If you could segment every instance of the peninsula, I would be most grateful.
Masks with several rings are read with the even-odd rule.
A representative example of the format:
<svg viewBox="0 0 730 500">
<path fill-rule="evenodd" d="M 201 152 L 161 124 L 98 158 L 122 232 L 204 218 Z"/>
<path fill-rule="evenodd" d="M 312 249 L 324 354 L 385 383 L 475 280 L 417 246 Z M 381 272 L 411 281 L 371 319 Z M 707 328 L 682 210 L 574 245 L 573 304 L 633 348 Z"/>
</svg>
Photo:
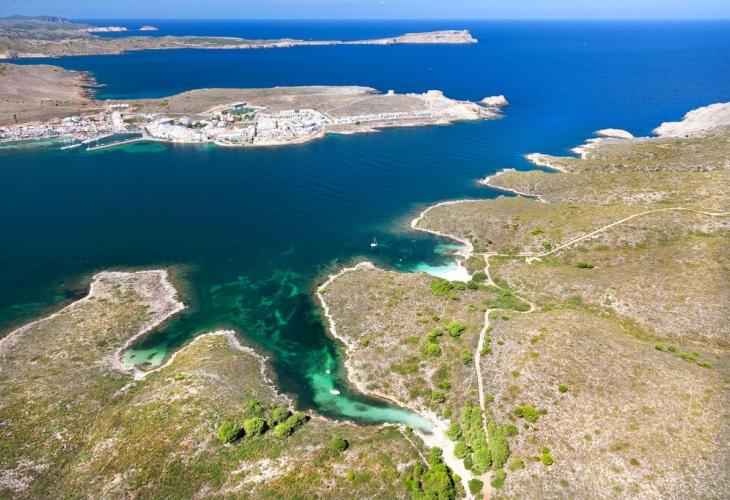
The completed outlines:
<svg viewBox="0 0 730 500">
<path fill-rule="evenodd" d="M 73 22 L 63 18 L 14 16 L 0 19 L 0 59 L 51 57 L 82 55 L 115 54 L 138 50 L 178 49 L 183 48 L 212 49 L 251 49 L 284 48 L 299 46 L 419 44 L 470 44 L 478 42 L 467 30 L 448 30 L 419 33 L 410 33 L 387 38 L 349 41 L 327 40 L 271 39 L 247 39 L 235 37 L 175 36 L 144 36 L 100 37 L 94 33 L 117 32 L 128 32 L 129 28 L 122 26 L 92 26 Z M 155 26 L 145 26 L 139 31 L 155 31 Z"/>
<path fill-rule="evenodd" d="M 132 140 L 149 140 L 180 143 L 214 143 L 221 146 L 267 146 L 300 143 L 323 137 L 327 133 L 347 134 L 373 131 L 381 128 L 445 124 L 461 120 L 493 119 L 501 116 L 500 109 L 508 102 L 501 96 L 486 98 L 479 103 L 451 99 L 434 90 L 421 94 L 380 93 L 373 88 L 349 86 L 335 87 L 278 87 L 267 89 L 205 89 L 192 91 L 162 99 L 97 101 L 92 98 L 93 79 L 87 74 L 74 72 L 51 66 L 2 64 L 0 68 L 0 99 L 4 103 L 0 116 L 0 142 L 56 138 L 64 138 L 71 142 L 68 146 L 102 147 Z M 105 144 L 97 142 L 112 137 Z"/>
<path fill-rule="evenodd" d="M 386 271 L 364 263 L 331 277 L 318 292 L 330 320 L 331 332 L 346 345 L 348 374 L 362 391 L 392 399 L 437 422 L 451 441 L 441 446 L 450 469 L 473 494 L 483 490 L 500 498 L 602 498 L 620 494 L 636 497 L 724 497 L 730 494 L 730 477 L 726 465 L 730 459 L 730 424 L 727 418 L 730 366 L 727 300 L 730 295 L 730 102 L 690 111 L 682 122 L 661 124 L 655 137 L 637 138 L 624 131 L 603 132 L 577 157 L 530 156 L 560 172 L 506 170 L 483 181 L 487 185 L 522 195 L 441 203 L 426 210 L 411 224 L 415 228 L 452 237 L 470 249 L 464 264 L 472 276 L 468 282 L 452 282 L 425 275 Z"/>
</svg>

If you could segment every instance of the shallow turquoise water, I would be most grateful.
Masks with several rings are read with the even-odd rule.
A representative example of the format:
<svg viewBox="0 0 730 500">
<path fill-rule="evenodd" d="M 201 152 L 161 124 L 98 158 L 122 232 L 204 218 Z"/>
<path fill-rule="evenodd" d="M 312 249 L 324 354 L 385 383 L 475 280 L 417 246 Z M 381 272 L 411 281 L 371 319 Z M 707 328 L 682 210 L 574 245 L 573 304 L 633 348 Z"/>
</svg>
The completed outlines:
<svg viewBox="0 0 730 500">
<path fill-rule="evenodd" d="M 0 331 L 6 331 L 84 294 L 91 273 L 108 268 L 175 266 L 189 309 L 130 351 L 135 361 L 155 363 L 197 334 L 217 328 L 235 328 L 246 342 L 270 354 L 279 384 L 303 405 L 328 415 L 370 421 L 412 421 L 413 415 L 352 392 L 343 379 L 340 352 L 325 331 L 311 292 L 326 273 L 362 258 L 395 268 L 440 270 L 451 262 L 449 242 L 409 230 L 407 222 L 428 204 L 450 198 L 494 196 L 498 193 L 473 182 L 504 167 L 530 168 L 521 157 L 532 151 L 563 153 L 601 127 L 619 127 L 644 135 L 663 120 L 676 119 L 693 107 L 730 99 L 730 23 L 456 23 L 470 28 L 482 43 L 472 46 L 320 47 L 262 51 L 175 51 L 61 59 L 48 62 L 94 72 L 102 84 L 101 97 L 161 96 L 196 87 L 302 84 L 361 84 L 401 91 L 420 91 L 437 87 L 453 97 L 476 99 L 503 92 L 511 102 L 503 120 L 414 129 L 397 129 L 366 135 L 329 137 L 311 144 L 269 149 L 241 149 L 137 143 L 92 153 L 32 147 L 0 149 L 0 232 L 3 236 L 0 264 Z M 357 38 L 446 26 L 358 23 Z M 293 35 L 312 38 L 341 33 L 345 39 L 350 25 L 302 23 Z M 246 23 L 227 23 L 224 34 L 245 36 L 255 28 Z M 284 23 L 254 27 L 275 37 L 292 27 Z M 200 34 L 222 28 L 201 23 Z M 369 246 L 374 236 L 379 242 L 377 249 Z"/>
</svg>

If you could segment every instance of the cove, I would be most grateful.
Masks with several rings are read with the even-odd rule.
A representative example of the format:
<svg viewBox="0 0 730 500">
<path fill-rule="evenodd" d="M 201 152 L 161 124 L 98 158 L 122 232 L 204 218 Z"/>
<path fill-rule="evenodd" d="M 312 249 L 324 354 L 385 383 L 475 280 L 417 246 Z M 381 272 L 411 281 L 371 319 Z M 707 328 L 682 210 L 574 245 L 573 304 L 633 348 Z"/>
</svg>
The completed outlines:
<svg viewBox="0 0 730 500">
<path fill-rule="evenodd" d="M 408 221 L 429 204 L 447 199 L 491 197 L 500 194 L 473 182 L 504 167 L 531 168 L 522 157 L 529 152 L 565 153 L 597 129 L 613 126 L 646 135 L 658 122 L 678 118 L 689 109 L 730 98 L 730 61 L 716 55 L 730 50 L 729 23 L 504 23 L 461 23 L 481 41 L 476 46 L 318 47 L 268 51 L 171 51 L 37 61 L 93 72 L 103 85 L 99 97 L 161 96 L 197 87 L 314 84 L 360 84 L 405 92 L 439 88 L 452 97 L 471 99 L 504 93 L 511 103 L 503 120 L 413 129 L 393 129 L 368 135 L 332 136 L 310 144 L 268 149 L 231 149 L 139 143 L 96 153 L 47 147 L 0 148 L 0 231 L 3 248 L 0 264 L 0 331 L 5 332 L 83 295 L 90 274 L 101 269 L 168 266 L 177 270 L 189 308 L 127 352 L 129 362 L 154 364 L 201 332 L 222 328 L 235 329 L 246 342 L 268 354 L 281 389 L 295 396 L 299 405 L 333 417 L 369 422 L 415 422 L 409 413 L 351 391 L 340 370 L 342 355 L 326 332 L 312 293 L 319 279 L 352 262 L 366 258 L 390 269 L 448 271 L 450 242 L 408 229 Z M 432 23 L 364 24 L 357 27 L 363 34 L 434 29 Z M 317 38 L 318 30 L 345 38 L 348 25 L 305 23 L 299 28 Z M 244 22 L 226 26 L 227 34 L 245 36 L 252 27 Z M 374 236 L 380 245 L 369 247 Z"/>
</svg>

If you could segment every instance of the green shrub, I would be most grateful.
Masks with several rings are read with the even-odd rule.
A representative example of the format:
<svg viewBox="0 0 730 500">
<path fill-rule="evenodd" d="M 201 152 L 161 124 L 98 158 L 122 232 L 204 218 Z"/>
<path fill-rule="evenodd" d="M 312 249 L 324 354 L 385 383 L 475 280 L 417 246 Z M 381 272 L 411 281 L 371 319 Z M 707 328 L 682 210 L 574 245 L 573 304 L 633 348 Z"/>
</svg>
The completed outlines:
<svg viewBox="0 0 730 500">
<path fill-rule="evenodd" d="M 429 449 L 427 458 L 427 462 L 432 466 L 442 462 L 443 451 L 440 447 L 434 447 Z"/>
<path fill-rule="evenodd" d="M 334 452 L 338 454 L 346 450 L 349 446 L 348 441 L 342 438 L 337 436 L 333 436 L 329 443 L 329 449 Z"/>
<path fill-rule="evenodd" d="M 468 481 L 468 485 L 470 493 L 475 496 L 480 492 L 482 491 L 483 487 L 483 483 L 481 480 L 477 479 L 472 479 Z"/>
<path fill-rule="evenodd" d="M 262 418 L 258 417 L 252 417 L 244 421 L 243 427 L 247 436 L 255 436 L 260 435 L 264 433 L 266 429 L 266 422 Z"/>
<path fill-rule="evenodd" d="M 534 407 L 527 405 L 520 405 L 515 408 L 514 412 L 517 417 L 523 418 L 529 422 L 533 423 L 538 420 L 540 415 L 538 411 Z"/>
<path fill-rule="evenodd" d="M 430 342 L 435 342 L 437 338 L 443 335 L 443 331 L 439 328 L 434 328 L 428 333 L 426 339 Z"/>
<path fill-rule="evenodd" d="M 459 459 L 463 460 L 466 456 L 470 454 L 471 452 L 470 448 L 462 441 L 458 441 L 455 446 L 454 451 L 455 456 Z"/>
<path fill-rule="evenodd" d="M 486 281 L 487 277 L 486 273 L 482 271 L 478 271 L 473 274 L 472 279 L 475 283 L 482 283 Z"/>
<path fill-rule="evenodd" d="M 185 375 L 181 373 L 178 373 L 172 378 L 176 381 L 180 381 L 185 379 Z"/>
<path fill-rule="evenodd" d="M 440 463 L 431 467 L 424 475 L 421 482 L 421 489 L 423 493 L 423 498 L 430 499 L 432 498 L 448 500 L 456 498 L 456 491 L 454 481 L 446 465 Z"/>
<path fill-rule="evenodd" d="M 489 426 L 489 439 L 488 443 L 492 464 L 492 468 L 497 469 L 501 469 L 509 458 L 510 452 L 509 446 L 504 427 L 499 427 L 492 422 Z"/>
<path fill-rule="evenodd" d="M 230 421 L 226 420 L 227 421 L 223 421 L 219 428 L 218 433 L 218 440 L 223 444 L 232 442 L 242 437 L 244 433 L 243 429 L 237 426 Z"/>
<path fill-rule="evenodd" d="M 543 452 L 541 456 L 540 460 L 545 466 L 549 466 L 553 464 L 554 462 L 553 458 L 547 448 L 543 448 Z"/>
<path fill-rule="evenodd" d="M 437 295 L 442 296 L 448 295 L 453 291 L 455 287 L 450 281 L 443 279 L 438 279 L 432 282 L 430 289 Z"/>
<path fill-rule="evenodd" d="M 271 421 L 275 424 L 285 421 L 290 415 L 290 411 L 286 408 L 282 407 L 275 407 L 272 411 Z"/>
<path fill-rule="evenodd" d="M 510 471 L 515 471 L 521 469 L 523 469 L 525 465 L 523 460 L 519 458 L 514 458 L 510 463 L 509 467 Z"/>
<path fill-rule="evenodd" d="M 359 342 L 361 346 L 366 347 L 368 346 L 370 342 L 368 338 L 363 336 L 363 337 L 360 338 Z"/>
<path fill-rule="evenodd" d="M 281 438 L 287 437 L 292 434 L 295 430 L 306 422 L 307 417 L 304 413 L 296 412 L 284 421 L 275 426 L 273 432 L 274 436 Z"/>
<path fill-rule="evenodd" d="M 560 393 L 564 393 L 568 392 L 569 389 L 567 385 L 565 384 L 560 384 L 558 387 L 558 389 Z"/>
<path fill-rule="evenodd" d="M 428 342 L 424 345 L 423 350 L 424 354 L 428 357 L 437 357 L 441 356 L 442 352 L 441 347 L 436 343 L 432 342 Z"/>
<path fill-rule="evenodd" d="M 462 433 L 460 425 L 456 422 L 450 424 L 450 426 L 446 433 L 449 438 L 453 441 L 456 441 L 460 439 L 462 435 Z"/>
<path fill-rule="evenodd" d="M 431 391 L 431 400 L 437 403 L 442 404 L 446 401 L 446 397 L 443 392 L 437 391 Z"/>
<path fill-rule="evenodd" d="M 591 264 L 586 262 L 578 262 L 576 265 L 576 267 L 583 269 L 591 269 L 595 267 Z"/>
<path fill-rule="evenodd" d="M 518 430 L 516 426 L 512 424 L 508 424 L 503 427 L 503 432 L 505 436 L 510 437 L 516 436 L 518 434 Z"/>
<path fill-rule="evenodd" d="M 502 468 L 496 471 L 491 480 L 492 487 L 497 488 L 501 488 L 504 484 L 506 477 L 506 473 Z"/>
<path fill-rule="evenodd" d="M 446 326 L 446 330 L 449 336 L 454 338 L 459 337 L 464 333 L 467 327 L 464 323 L 460 322 L 451 322 Z"/>
<path fill-rule="evenodd" d="M 256 400 L 250 400 L 247 404 L 246 408 L 246 412 L 250 413 L 259 414 L 263 412 L 264 410 L 263 406 Z"/>
<path fill-rule="evenodd" d="M 467 365 L 471 363 L 473 359 L 473 357 L 472 353 L 469 349 L 465 348 L 462 352 L 462 361 L 464 365 Z"/>
<path fill-rule="evenodd" d="M 569 296 L 567 299 L 567 303 L 572 306 L 579 306 L 583 304 L 583 300 L 581 296 L 579 295 L 572 295 L 574 296 Z"/>
<path fill-rule="evenodd" d="M 491 456 L 488 448 L 486 447 L 476 449 L 472 454 L 473 466 L 473 470 L 478 474 L 482 474 L 490 469 L 491 463 Z"/>
</svg>

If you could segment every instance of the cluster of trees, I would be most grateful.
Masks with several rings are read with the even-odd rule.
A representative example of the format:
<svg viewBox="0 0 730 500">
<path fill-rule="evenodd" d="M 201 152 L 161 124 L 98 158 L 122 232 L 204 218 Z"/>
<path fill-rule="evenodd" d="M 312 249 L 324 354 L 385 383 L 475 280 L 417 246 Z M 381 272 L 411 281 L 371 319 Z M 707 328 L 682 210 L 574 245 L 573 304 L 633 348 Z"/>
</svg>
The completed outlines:
<svg viewBox="0 0 730 500">
<path fill-rule="evenodd" d="M 511 424 L 500 426 L 490 417 L 487 421 L 487 430 L 485 434 L 483 415 L 480 406 L 471 401 L 467 401 L 461 415 L 461 423 L 453 423 L 447 433 L 448 437 L 456 442 L 454 451 L 457 458 L 462 459 L 466 467 L 477 474 L 482 474 L 491 468 L 500 472 L 499 476 L 504 478 L 505 474 L 502 470 L 510 455 L 508 439 L 518 433 L 517 427 Z"/>
<path fill-rule="evenodd" d="M 283 438 L 290 435 L 308 420 L 308 416 L 301 412 L 291 413 L 286 407 L 272 407 L 268 418 L 264 418 L 266 412 L 264 408 L 258 401 L 253 400 L 247 405 L 246 412 L 249 416 L 243 420 L 243 424 L 237 424 L 230 420 L 224 420 L 218 430 L 218 439 L 223 444 L 233 442 L 246 436 L 251 437 L 259 436 L 271 429 L 275 437 Z"/>
<path fill-rule="evenodd" d="M 428 468 L 422 466 L 417 464 L 411 468 L 406 475 L 405 480 L 406 486 L 410 492 L 413 500 L 448 500 L 455 499 L 457 494 L 457 485 L 460 480 L 443 461 L 442 454 L 442 450 L 438 448 L 432 448 L 427 459 L 428 463 Z"/>
<path fill-rule="evenodd" d="M 426 336 L 426 341 L 423 347 L 423 352 L 426 357 L 437 357 L 441 356 L 442 352 L 441 346 L 439 344 L 439 338 L 445 334 L 447 334 L 453 338 L 460 338 L 462 334 L 466 331 L 467 327 L 463 322 L 449 322 L 444 328 L 434 327 Z"/>
</svg>

